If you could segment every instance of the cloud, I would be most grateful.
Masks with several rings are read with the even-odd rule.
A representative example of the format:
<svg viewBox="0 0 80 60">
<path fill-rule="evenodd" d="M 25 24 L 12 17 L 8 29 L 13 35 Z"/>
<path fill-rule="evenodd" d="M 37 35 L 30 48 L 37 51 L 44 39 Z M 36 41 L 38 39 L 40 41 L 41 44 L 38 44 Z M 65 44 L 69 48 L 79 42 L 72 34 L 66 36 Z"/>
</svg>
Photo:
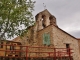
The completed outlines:
<svg viewBox="0 0 80 60">
<path fill-rule="evenodd" d="M 44 10 L 43 2 L 46 6 L 46 7 L 49 11 L 49 12 L 55 16 L 57 20 L 57 23 L 59 27 L 67 32 L 68 32 L 76 37 L 80 37 L 79 33 L 80 35 L 79 31 L 80 33 L 79 29 L 80 31 L 80 0 L 35 0 L 36 2 L 34 10 L 35 9 L 34 13 L 33 11 L 34 16 L 41 11 Z"/>
<path fill-rule="evenodd" d="M 76 36 L 76 38 L 80 38 L 80 30 L 77 30 L 69 32 L 71 35 Z"/>
<path fill-rule="evenodd" d="M 79 15 L 80 17 L 80 12 L 77 12 L 71 15 L 69 15 L 60 19 L 58 19 L 58 21 L 62 28 L 70 27 L 71 28 L 76 27 L 77 29 L 80 25 L 79 21 L 80 23 L 80 19 Z"/>
</svg>

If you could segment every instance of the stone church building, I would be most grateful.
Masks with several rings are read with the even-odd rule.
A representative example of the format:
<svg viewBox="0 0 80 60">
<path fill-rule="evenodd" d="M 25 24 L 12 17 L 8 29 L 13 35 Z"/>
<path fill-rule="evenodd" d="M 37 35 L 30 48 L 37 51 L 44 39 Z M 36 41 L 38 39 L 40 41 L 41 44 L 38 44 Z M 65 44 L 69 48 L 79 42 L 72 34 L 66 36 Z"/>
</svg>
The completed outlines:
<svg viewBox="0 0 80 60">
<path fill-rule="evenodd" d="M 44 11 L 38 13 L 35 17 L 35 22 L 34 26 L 32 26 L 28 27 L 28 32 L 24 34 L 25 35 L 21 38 L 22 37 L 17 37 L 14 39 L 13 40 L 13 41 L 20 42 L 23 44 L 21 45 L 30 46 L 36 46 L 45 47 L 60 48 L 71 48 L 73 53 L 72 54 L 73 60 L 80 60 L 79 43 L 78 45 L 79 41 L 78 43 L 79 39 L 78 39 L 66 32 L 59 28 L 59 26 L 58 26 L 56 21 L 56 17 L 51 14 L 46 8 Z"/>
</svg>

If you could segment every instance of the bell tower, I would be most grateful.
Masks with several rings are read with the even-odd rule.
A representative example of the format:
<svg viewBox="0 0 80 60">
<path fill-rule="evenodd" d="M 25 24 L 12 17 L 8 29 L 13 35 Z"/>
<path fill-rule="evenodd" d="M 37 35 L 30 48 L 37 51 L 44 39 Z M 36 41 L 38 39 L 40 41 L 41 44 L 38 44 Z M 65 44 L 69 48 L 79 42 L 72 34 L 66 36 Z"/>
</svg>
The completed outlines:
<svg viewBox="0 0 80 60">
<path fill-rule="evenodd" d="M 45 10 L 39 13 L 35 16 L 37 25 L 38 25 L 37 28 L 38 31 L 45 28 L 46 27 L 50 25 L 54 25 L 57 26 L 56 22 L 56 18 L 52 15 L 50 13 L 46 8 Z"/>
</svg>

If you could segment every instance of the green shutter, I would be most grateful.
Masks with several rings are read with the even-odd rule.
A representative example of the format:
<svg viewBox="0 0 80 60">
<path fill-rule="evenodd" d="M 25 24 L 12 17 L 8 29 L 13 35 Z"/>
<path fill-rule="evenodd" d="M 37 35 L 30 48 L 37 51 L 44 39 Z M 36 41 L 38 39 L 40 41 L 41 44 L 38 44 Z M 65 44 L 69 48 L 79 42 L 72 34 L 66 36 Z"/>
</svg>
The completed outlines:
<svg viewBox="0 0 80 60">
<path fill-rule="evenodd" d="M 50 45 L 50 36 L 51 35 L 47 34 L 47 43 L 45 44 Z"/>
<path fill-rule="evenodd" d="M 43 34 L 43 44 L 46 44 L 46 37 L 45 39 L 46 34 Z"/>
<path fill-rule="evenodd" d="M 50 45 L 50 34 L 44 33 L 43 36 L 43 44 Z"/>
</svg>

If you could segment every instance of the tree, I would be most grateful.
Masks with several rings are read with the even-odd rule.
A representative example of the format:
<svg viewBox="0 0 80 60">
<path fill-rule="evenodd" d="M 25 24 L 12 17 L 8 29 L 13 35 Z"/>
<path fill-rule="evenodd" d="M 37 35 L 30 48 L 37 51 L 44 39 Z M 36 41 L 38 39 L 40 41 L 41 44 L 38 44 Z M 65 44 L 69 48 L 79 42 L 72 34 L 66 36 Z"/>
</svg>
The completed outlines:
<svg viewBox="0 0 80 60">
<path fill-rule="evenodd" d="M 15 35 L 19 36 L 20 35 L 24 32 L 25 32 L 27 27 L 33 24 L 33 17 L 32 12 L 34 9 L 33 10 L 34 4 L 34 2 L 30 0 L 26 1 L 28 0 L 0 0 L 0 39 L 6 39 L 4 38 L 14 37 Z"/>
</svg>

